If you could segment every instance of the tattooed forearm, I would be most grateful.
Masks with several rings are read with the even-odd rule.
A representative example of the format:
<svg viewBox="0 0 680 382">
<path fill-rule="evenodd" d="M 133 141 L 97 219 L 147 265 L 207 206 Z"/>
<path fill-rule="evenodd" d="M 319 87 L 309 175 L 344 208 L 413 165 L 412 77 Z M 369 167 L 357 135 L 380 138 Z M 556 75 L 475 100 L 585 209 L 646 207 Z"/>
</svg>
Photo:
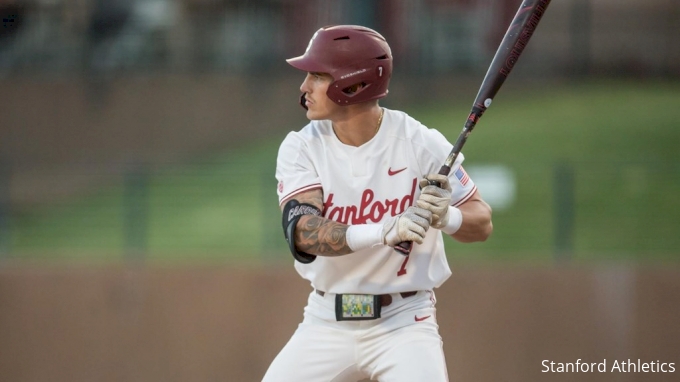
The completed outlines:
<svg viewBox="0 0 680 382">
<path fill-rule="evenodd" d="M 312 254 L 326 256 L 335 256 L 348 254 L 352 252 L 346 241 L 346 233 L 348 226 L 322 217 L 308 215 L 302 217 L 298 223 L 296 231 L 296 247 L 301 251 Z"/>
<path fill-rule="evenodd" d="M 348 226 L 319 216 L 307 215 L 301 217 L 296 226 L 295 235 L 295 244 L 298 250 L 310 254 L 325 256 L 338 256 L 348 254 L 352 252 L 346 241 L 346 233 Z M 323 195 L 321 189 L 315 189 L 296 195 L 295 198 L 298 202 L 311 204 L 322 210 L 323 208 Z"/>
</svg>

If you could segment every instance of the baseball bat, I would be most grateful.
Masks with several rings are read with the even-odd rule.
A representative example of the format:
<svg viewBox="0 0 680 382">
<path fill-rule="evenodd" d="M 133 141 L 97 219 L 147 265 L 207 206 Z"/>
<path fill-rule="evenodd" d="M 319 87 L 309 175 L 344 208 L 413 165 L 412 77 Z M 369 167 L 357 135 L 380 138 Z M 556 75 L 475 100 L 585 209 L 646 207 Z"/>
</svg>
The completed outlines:
<svg viewBox="0 0 680 382">
<path fill-rule="evenodd" d="M 452 167 L 461 151 L 470 134 L 484 113 L 491 104 L 494 97 L 515 65 L 519 57 L 528 43 L 551 0 L 524 0 L 520 6 L 501 42 L 495 54 L 487 72 L 482 82 L 469 115 L 460 134 L 455 142 L 451 151 L 439 171 L 440 175 L 448 176 Z M 395 249 L 405 255 L 409 255 L 413 242 L 403 242 L 396 245 Z M 429 185 L 441 186 L 437 181 L 429 181 Z"/>
</svg>

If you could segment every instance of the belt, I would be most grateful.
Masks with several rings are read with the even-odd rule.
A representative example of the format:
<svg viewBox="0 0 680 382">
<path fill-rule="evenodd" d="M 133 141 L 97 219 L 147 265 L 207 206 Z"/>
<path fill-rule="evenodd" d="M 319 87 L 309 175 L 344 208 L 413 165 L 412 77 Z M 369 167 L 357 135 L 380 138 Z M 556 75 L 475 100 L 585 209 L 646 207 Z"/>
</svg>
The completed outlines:
<svg viewBox="0 0 680 382">
<path fill-rule="evenodd" d="M 378 295 L 380 299 L 381 303 L 381 306 L 386 307 L 384 306 L 389 306 L 392 302 L 392 296 L 389 294 L 381 294 L 383 295 Z M 398 294 L 400 294 L 402 298 L 407 298 L 413 296 L 417 294 L 417 291 L 410 291 L 408 292 L 402 292 Z M 315 290 L 317 294 L 323 297 L 326 293 L 324 291 L 316 290 Z"/>
</svg>

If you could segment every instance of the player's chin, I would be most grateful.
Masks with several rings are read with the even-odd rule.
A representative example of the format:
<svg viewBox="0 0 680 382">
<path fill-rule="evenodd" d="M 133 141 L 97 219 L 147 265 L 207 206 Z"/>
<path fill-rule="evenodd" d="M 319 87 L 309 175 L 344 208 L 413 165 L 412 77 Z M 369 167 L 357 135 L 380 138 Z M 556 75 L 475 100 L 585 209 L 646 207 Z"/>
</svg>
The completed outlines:
<svg viewBox="0 0 680 382">
<path fill-rule="evenodd" d="M 306 113 L 306 117 L 310 120 L 320 120 L 327 119 L 327 113 L 314 109 L 316 108 L 309 107 Z"/>
</svg>

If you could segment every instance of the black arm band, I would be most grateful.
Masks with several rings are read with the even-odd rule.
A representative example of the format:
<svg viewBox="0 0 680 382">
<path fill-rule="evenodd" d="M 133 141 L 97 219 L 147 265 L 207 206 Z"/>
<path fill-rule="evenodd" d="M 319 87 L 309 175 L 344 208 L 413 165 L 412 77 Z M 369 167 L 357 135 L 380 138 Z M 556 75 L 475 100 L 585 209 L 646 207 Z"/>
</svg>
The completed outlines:
<svg viewBox="0 0 680 382">
<path fill-rule="evenodd" d="M 295 244 L 295 230 L 298 220 L 304 215 L 310 215 L 321 216 L 321 211 L 316 206 L 305 203 L 299 203 L 296 199 L 292 199 L 284 205 L 282 220 L 282 224 L 285 238 L 288 243 L 290 251 L 295 259 L 303 264 L 307 264 L 312 262 L 316 259 L 315 255 L 308 254 L 297 250 Z"/>
</svg>

